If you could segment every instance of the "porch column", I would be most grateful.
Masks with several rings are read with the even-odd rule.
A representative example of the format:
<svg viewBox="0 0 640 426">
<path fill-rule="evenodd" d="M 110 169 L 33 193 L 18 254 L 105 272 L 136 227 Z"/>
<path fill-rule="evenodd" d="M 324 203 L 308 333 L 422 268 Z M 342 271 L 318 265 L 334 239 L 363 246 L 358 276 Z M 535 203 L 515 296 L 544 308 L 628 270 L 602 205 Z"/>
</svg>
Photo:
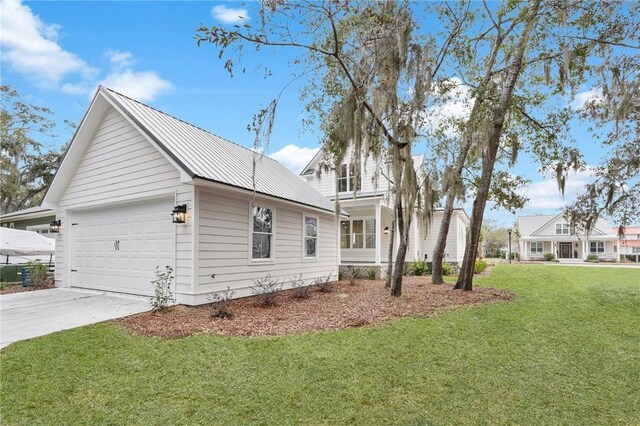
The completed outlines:
<svg viewBox="0 0 640 426">
<path fill-rule="evenodd" d="M 375 243 L 375 265 L 381 265 L 381 231 L 382 227 L 381 212 L 381 203 L 379 199 L 376 204 L 375 211 L 375 222 L 376 226 Z"/>
<path fill-rule="evenodd" d="M 586 242 L 586 241 L 582 241 L 582 258 L 584 261 L 587 257 Z"/>
</svg>

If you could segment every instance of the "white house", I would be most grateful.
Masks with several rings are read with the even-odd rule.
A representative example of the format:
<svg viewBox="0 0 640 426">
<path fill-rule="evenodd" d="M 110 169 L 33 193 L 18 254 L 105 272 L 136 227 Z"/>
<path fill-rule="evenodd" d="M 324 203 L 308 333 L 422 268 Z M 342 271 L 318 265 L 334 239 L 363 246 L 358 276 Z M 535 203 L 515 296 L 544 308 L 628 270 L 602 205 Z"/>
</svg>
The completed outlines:
<svg viewBox="0 0 640 426">
<path fill-rule="evenodd" d="M 324 152 L 320 150 L 302 171 L 301 175 L 309 185 L 331 200 L 339 199 L 341 208 L 349 214 L 349 218 L 343 218 L 340 223 L 340 261 L 342 265 L 366 265 L 385 266 L 388 260 L 389 238 L 388 230 L 391 226 L 393 205 L 389 195 L 389 182 L 386 177 L 390 175 L 387 164 L 371 159 L 361 159 L 361 171 L 360 182 L 353 175 L 353 167 L 352 155 L 346 155 L 342 164 L 337 167 L 337 179 L 335 170 L 319 172 Z M 412 222 L 406 261 L 423 260 L 430 261 L 442 220 L 442 211 L 435 213 L 431 224 L 424 230 L 414 214 Z M 445 261 L 455 264 L 461 263 L 464 255 L 469 219 L 463 209 L 455 209 L 449 230 L 445 255 Z M 413 157 L 416 169 L 422 169 L 424 159 L 420 154 Z"/>
<path fill-rule="evenodd" d="M 618 236 L 611 232 L 611 227 L 606 220 L 600 218 L 593 229 L 589 233 L 581 232 L 571 232 L 570 226 L 561 213 L 553 215 L 518 216 L 517 221 L 517 229 L 519 233 L 519 252 L 522 260 L 539 260 L 543 258 L 545 253 L 552 253 L 559 259 L 586 259 L 591 254 L 597 255 L 600 260 L 619 261 L 618 250 Z"/>
<path fill-rule="evenodd" d="M 150 296 L 156 266 L 174 267 L 176 302 L 191 305 L 206 303 L 208 294 L 231 287 L 240 296 L 250 295 L 253 280 L 268 275 L 284 281 L 300 273 L 307 284 L 319 277 L 337 273 L 337 222 L 334 204 L 276 161 L 103 87 L 100 87 L 78 129 L 43 202 L 43 207 L 53 209 L 60 224 L 56 248 L 56 285 Z M 184 223 L 173 223 L 174 216 Z"/>
</svg>

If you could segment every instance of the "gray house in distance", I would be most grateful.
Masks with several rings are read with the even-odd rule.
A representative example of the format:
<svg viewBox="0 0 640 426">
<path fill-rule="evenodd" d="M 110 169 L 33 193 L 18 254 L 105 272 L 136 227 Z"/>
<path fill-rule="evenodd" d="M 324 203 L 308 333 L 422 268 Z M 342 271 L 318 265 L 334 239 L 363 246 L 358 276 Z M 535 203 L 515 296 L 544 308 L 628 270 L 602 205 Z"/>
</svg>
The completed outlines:
<svg viewBox="0 0 640 426">
<path fill-rule="evenodd" d="M 177 303 L 192 305 L 207 303 L 209 294 L 231 287 L 238 297 L 250 295 L 254 280 L 269 275 L 287 285 L 300 272 L 306 284 L 312 284 L 315 279 L 338 273 L 337 220 L 333 203 L 278 162 L 106 88 L 100 87 L 78 129 L 43 202 L 43 207 L 53 209 L 62 227 L 56 237 L 56 285 L 140 295 L 151 295 L 155 267 L 174 267 Z"/>
<path fill-rule="evenodd" d="M 38 206 L 17 211 L 0 216 L 0 226 L 7 228 L 32 231 L 49 236 L 50 223 L 55 219 L 55 212 L 51 209 Z"/>
</svg>

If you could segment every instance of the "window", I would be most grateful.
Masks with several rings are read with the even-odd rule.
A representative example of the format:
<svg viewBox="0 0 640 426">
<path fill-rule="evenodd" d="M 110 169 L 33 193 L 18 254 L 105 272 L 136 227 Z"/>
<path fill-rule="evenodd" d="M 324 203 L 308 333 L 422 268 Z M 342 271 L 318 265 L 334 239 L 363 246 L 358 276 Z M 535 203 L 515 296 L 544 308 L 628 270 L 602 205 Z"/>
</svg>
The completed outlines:
<svg viewBox="0 0 640 426">
<path fill-rule="evenodd" d="M 604 253 L 604 242 L 600 241 L 591 241 L 590 244 L 590 253 L 595 253 L 593 254 L 600 253 Z"/>
<path fill-rule="evenodd" d="M 341 228 L 340 243 L 341 249 L 364 249 L 362 248 L 371 249 L 376 248 L 376 223 L 375 219 L 356 219 L 358 220 L 346 221 L 341 221 Z"/>
<path fill-rule="evenodd" d="M 304 257 L 309 258 L 316 258 L 317 256 L 318 223 L 318 217 L 304 216 Z"/>
<path fill-rule="evenodd" d="M 33 231 L 43 235 L 49 234 L 50 226 L 49 224 L 43 224 L 41 225 L 34 225 L 28 226 L 27 225 L 26 230 Z"/>
<path fill-rule="evenodd" d="M 559 235 L 568 235 L 569 233 L 569 225 L 565 223 L 556 223 L 556 234 Z"/>
<path fill-rule="evenodd" d="M 273 211 L 270 209 L 262 207 L 254 207 L 252 224 L 253 228 L 252 239 L 252 259 L 272 259 L 273 228 Z"/>
<path fill-rule="evenodd" d="M 348 164 L 342 164 L 339 169 L 338 174 L 338 192 L 347 192 L 360 190 L 360 179 L 358 179 L 356 183 L 355 174 L 355 169 L 354 164 L 346 165 Z"/>
<path fill-rule="evenodd" d="M 365 246 L 367 249 L 376 248 L 376 232 L 375 219 L 367 219 L 365 222 Z"/>
<path fill-rule="evenodd" d="M 350 227 L 351 223 L 350 221 L 341 221 L 340 232 L 340 248 L 343 249 L 348 249 L 351 247 L 350 243 L 351 225 Z"/>
<path fill-rule="evenodd" d="M 543 242 L 531 242 L 531 252 L 532 254 L 539 253 L 537 254 L 542 254 L 544 249 L 543 246 Z"/>
</svg>

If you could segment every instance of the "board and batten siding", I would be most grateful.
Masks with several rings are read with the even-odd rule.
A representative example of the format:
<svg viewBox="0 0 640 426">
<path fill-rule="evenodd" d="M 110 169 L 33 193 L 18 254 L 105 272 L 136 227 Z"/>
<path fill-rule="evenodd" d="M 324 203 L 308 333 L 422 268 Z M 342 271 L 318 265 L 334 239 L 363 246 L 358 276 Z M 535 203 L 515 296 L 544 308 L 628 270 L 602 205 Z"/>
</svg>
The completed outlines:
<svg viewBox="0 0 640 426">
<path fill-rule="evenodd" d="M 332 274 L 337 280 L 336 221 L 334 213 L 322 213 L 299 206 L 273 200 L 263 201 L 256 201 L 256 205 L 272 208 L 274 212 L 275 261 L 251 261 L 250 256 L 251 232 L 251 197 L 245 195 L 198 188 L 196 198 L 199 204 L 197 211 L 197 235 L 198 269 L 196 289 L 193 304 L 206 303 L 208 294 L 224 290 L 229 287 L 236 292 L 235 297 L 242 297 L 252 295 L 251 288 L 255 285 L 253 280 L 268 275 L 285 283 L 283 288 L 290 288 L 290 279 L 301 273 L 306 284 L 312 284 L 315 279 Z M 318 260 L 303 259 L 303 214 L 319 217 Z"/>
<path fill-rule="evenodd" d="M 110 108 L 92 139 L 56 208 L 56 217 L 62 221 L 64 231 L 56 236 L 56 285 L 63 287 L 70 286 L 66 281 L 70 251 L 66 239 L 71 233 L 71 222 L 74 209 L 114 205 L 118 203 L 141 201 L 145 199 L 166 196 L 174 196 L 177 204 L 187 204 L 190 212 L 193 208 L 194 190 L 193 186 L 181 184 L 179 171 L 123 116 L 113 108 Z M 192 223 L 176 225 L 176 262 L 174 271 L 178 303 L 182 293 L 188 294 L 192 293 L 193 283 L 193 264 Z M 169 210 L 166 217 L 170 218 Z"/>
</svg>

